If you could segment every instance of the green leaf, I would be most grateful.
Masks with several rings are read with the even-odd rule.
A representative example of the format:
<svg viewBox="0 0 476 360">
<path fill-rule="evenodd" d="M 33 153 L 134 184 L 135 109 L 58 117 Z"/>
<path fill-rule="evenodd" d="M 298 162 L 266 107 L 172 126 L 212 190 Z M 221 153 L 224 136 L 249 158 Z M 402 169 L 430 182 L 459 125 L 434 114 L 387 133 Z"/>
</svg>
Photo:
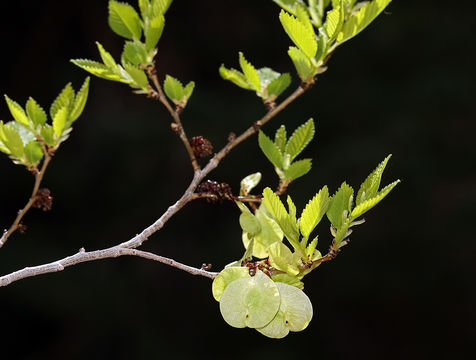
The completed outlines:
<svg viewBox="0 0 476 360">
<path fill-rule="evenodd" d="M 329 220 L 335 228 L 339 229 L 348 217 L 349 213 L 350 213 L 353 196 L 353 189 L 348 185 L 344 182 L 335 194 L 332 196 L 331 203 L 327 212 L 327 216 Z"/>
<path fill-rule="evenodd" d="M 256 275 L 248 278 L 240 278 L 233 281 L 226 287 L 221 296 L 220 301 L 220 310 L 224 319 L 230 326 L 238 328 L 248 327 L 253 328 L 259 328 L 268 324 L 275 316 L 280 306 L 281 298 L 276 283 L 261 271 L 257 270 Z"/>
<path fill-rule="evenodd" d="M 86 71 L 98 77 L 113 81 L 126 82 L 120 75 L 116 73 L 111 70 L 105 65 L 101 63 L 95 61 L 83 59 L 72 59 L 71 62 Z"/>
<path fill-rule="evenodd" d="M 352 219 L 355 219 L 361 216 L 372 208 L 376 205 L 387 196 L 390 192 L 401 180 L 397 180 L 384 188 L 374 196 L 370 199 L 366 200 L 354 208 L 351 214 Z"/>
<path fill-rule="evenodd" d="M 10 155 L 20 160 L 22 159 L 24 152 L 24 146 L 21 138 L 17 131 L 9 124 L 4 125 L 0 122 L 1 131 L 0 132 L 0 139 Z"/>
<path fill-rule="evenodd" d="M 298 288 L 299 289 L 303 290 L 304 289 L 304 285 L 302 281 L 300 281 L 300 276 L 298 277 L 287 274 L 272 274 L 271 277 L 273 281 L 287 284 Z"/>
<path fill-rule="evenodd" d="M 31 131 L 29 127 L 27 127 L 21 123 L 15 121 L 11 121 L 6 124 L 6 125 L 11 127 L 12 128 L 19 134 L 22 141 L 23 145 L 25 145 L 30 142 L 36 140 L 35 134 Z"/>
<path fill-rule="evenodd" d="M 65 128 L 68 115 L 68 108 L 65 104 L 65 106 L 58 110 L 55 114 L 53 118 L 52 125 L 55 133 L 58 138 L 60 138 Z"/>
<path fill-rule="evenodd" d="M 33 128 L 37 129 L 37 128 L 42 126 L 46 123 L 47 119 L 47 116 L 45 112 L 41 106 L 31 97 L 27 100 L 26 107 L 26 112 L 33 125 Z"/>
<path fill-rule="evenodd" d="M 300 177 L 301 177 L 306 174 L 311 170 L 312 166 L 312 159 L 304 159 L 293 162 L 287 169 L 284 170 L 284 174 L 287 179 L 295 180 Z"/>
<path fill-rule="evenodd" d="M 276 283 L 281 299 L 280 305 L 276 315 L 271 322 L 270 322 L 264 327 L 256 329 L 257 331 L 266 336 L 272 338 L 283 338 L 291 331 L 296 332 L 304 330 L 308 325 L 312 319 L 313 315 L 313 310 L 311 301 L 304 292 L 296 287 L 283 283 Z"/>
<path fill-rule="evenodd" d="M 164 90 L 167 96 L 176 104 L 180 103 L 180 102 L 183 98 L 185 95 L 183 86 L 181 82 L 175 78 L 169 75 L 166 75 L 166 78 L 164 82 Z"/>
<path fill-rule="evenodd" d="M 279 16 L 281 23 L 285 31 L 294 43 L 306 56 L 309 59 L 313 58 L 316 54 L 317 50 L 317 42 L 315 38 L 315 34 L 313 28 L 310 29 L 298 19 L 282 10 Z"/>
<path fill-rule="evenodd" d="M 273 165 L 279 169 L 283 169 L 283 157 L 279 149 L 275 143 L 260 130 L 259 132 L 258 139 L 259 146 L 264 154 Z"/>
<path fill-rule="evenodd" d="M 302 0 L 272 0 L 282 8 L 288 12 L 294 14 L 296 13 L 297 6 L 300 4 L 304 4 Z"/>
<path fill-rule="evenodd" d="M 270 82 L 267 88 L 268 95 L 275 98 L 279 96 L 281 94 L 288 88 L 291 83 L 291 77 L 289 73 L 284 73 Z"/>
<path fill-rule="evenodd" d="M 184 90 L 184 94 L 187 100 L 191 97 L 192 94 L 195 87 L 195 83 L 192 81 L 191 81 L 185 86 Z"/>
<path fill-rule="evenodd" d="M 312 261 L 316 260 L 321 257 L 320 252 L 317 251 L 319 257 L 315 256 L 316 254 L 315 250 L 318 242 L 318 236 L 317 236 L 307 245 L 305 253 L 306 256 L 309 256 L 310 260 Z"/>
<path fill-rule="evenodd" d="M 305 81 L 311 77 L 313 70 L 311 62 L 301 50 L 295 47 L 290 47 L 288 51 L 289 56 L 293 62 L 296 69 L 301 80 Z"/>
<path fill-rule="evenodd" d="M 248 82 L 255 91 L 260 92 L 261 92 L 260 79 L 259 75 L 257 71 L 252 64 L 248 62 L 245 58 L 242 52 L 240 52 L 239 55 L 239 60 L 240 66 Z"/>
<path fill-rule="evenodd" d="M 43 157 L 43 151 L 41 145 L 36 141 L 31 141 L 25 146 L 24 151 L 25 154 L 28 161 L 29 165 L 34 165 L 40 161 Z"/>
<path fill-rule="evenodd" d="M 52 104 L 50 108 L 50 115 L 51 119 L 54 119 L 57 113 L 60 109 L 66 108 L 66 113 L 68 112 L 73 103 L 75 95 L 74 91 L 71 85 L 71 83 L 68 83 L 62 90 Z"/>
<path fill-rule="evenodd" d="M 356 204 L 357 206 L 369 199 L 373 198 L 377 193 L 379 189 L 382 175 L 388 162 L 392 155 L 390 154 L 377 166 L 360 186 L 356 199 Z"/>
<path fill-rule="evenodd" d="M 344 8 L 341 6 L 337 6 L 332 10 L 327 12 L 326 21 L 324 26 L 328 37 L 332 42 L 336 38 L 341 29 L 343 25 L 344 19 Z"/>
<path fill-rule="evenodd" d="M 242 179 L 240 183 L 240 193 L 243 194 L 248 194 L 253 188 L 257 186 L 260 181 L 262 176 L 260 172 L 258 172 L 249 175 Z"/>
<path fill-rule="evenodd" d="M 152 6 L 154 9 L 154 15 L 157 15 L 158 13 L 163 14 L 165 14 L 171 4 L 173 0 L 152 0 Z"/>
<path fill-rule="evenodd" d="M 213 296 L 216 301 L 220 301 L 221 296 L 226 287 L 232 282 L 240 278 L 250 278 L 249 271 L 248 267 L 228 267 L 223 270 L 217 275 L 213 281 L 212 286 L 212 290 Z"/>
<path fill-rule="evenodd" d="M 287 138 L 286 129 L 284 125 L 281 125 L 279 129 L 276 132 L 275 136 L 275 140 L 274 142 L 279 149 L 282 155 L 283 154 L 284 154 L 285 147 L 287 140 Z"/>
<path fill-rule="evenodd" d="M 289 215 L 279 197 L 268 187 L 264 189 L 262 202 L 268 211 L 282 229 L 285 235 L 291 244 L 295 249 L 300 249 L 301 247 L 299 243 L 299 233 L 297 225 Z"/>
<path fill-rule="evenodd" d="M 308 30 L 309 31 L 314 34 L 314 28 L 311 22 L 311 20 L 309 16 L 309 12 L 308 7 L 303 4 L 299 3 L 298 3 L 296 7 L 296 11 L 294 15 L 297 17 L 297 18 Z"/>
<path fill-rule="evenodd" d="M 269 246 L 268 250 L 269 254 L 269 260 L 272 266 L 277 269 L 285 272 L 289 274 L 294 276 L 299 274 L 299 270 L 297 264 L 295 264 L 293 254 L 289 248 L 281 242 L 275 242 Z"/>
<path fill-rule="evenodd" d="M 147 51 L 144 44 L 138 42 L 126 41 L 124 45 L 123 51 L 121 56 L 121 60 L 122 64 L 128 63 L 132 64 L 136 66 L 140 64 L 144 64 L 147 63 Z"/>
<path fill-rule="evenodd" d="M 324 215 L 325 215 L 329 208 L 330 202 L 329 194 L 327 186 L 324 186 L 308 203 L 304 209 L 301 215 L 299 223 L 301 233 L 303 237 L 308 238 L 312 232 L 319 223 Z"/>
<path fill-rule="evenodd" d="M 165 19 L 163 15 L 159 13 L 159 15 L 153 18 L 148 25 L 147 29 L 145 33 L 145 44 L 147 51 L 154 49 L 157 45 L 160 38 L 162 34 L 165 23 Z"/>
<path fill-rule="evenodd" d="M 134 8 L 130 5 L 126 3 L 123 3 L 111 0 L 109 2 L 109 10 L 108 23 L 112 30 L 117 34 L 125 38 L 130 39 L 140 39 L 141 37 L 142 31 L 140 18 Z"/>
<path fill-rule="evenodd" d="M 101 58 L 103 62 L 110 70 L 114 72 L 119 72 L 118 67 L 114 59 L 111 54 L 104 49 L 102 45 L 98 42 L 96 42 Z"/>
<path fill-rule="evenodd" d="M 314 122 L 312 118 L 305 123 L 296 129 L 291 136 L 288 141 L 285 148 L 285 152 L 290 155 L 290 161 L 294 160 L 296 156 L 300 154 L 309 143 L 314 136 L 315 131 Z"/>
<path fill-rule="evenodd" d="M 258 75 L 260 80 L 260 89 L 264 89 L 268 87 L 269 84 L 280 76 L 280 73 L 277 72 L 268 67 L 264 67 L 257 70 Z"/>
<path fill-rule="evenodd" d="M 16 102 L 12 100 L 6 95 L 4 95 L 9 109 L 11 114 L 15 120 L 16 121 L 26 126 L 29 126 L 29 121 L 27 116 L 25 112 L 21 106 Z"/>
<path fill-rule="evenodd" d="M 374 0 L 366 3 L 355 13 L 350 16 L 348 20 L 344 24 L 342 30 L 338 35 L 337 38 L 338 43 L 340 44 L 350 39 L 355 36 L 367 27 L 387 6 L 392 0 Z"/>
<path fill-rule="evenodd" d="M 79 91 L 76 95 L 71 110 L 69 118 L 69 122 L 72 123 L 77 120 L 82 113 L 86 104 L 88 96 L 89 90 L 89 85 L 90 79 L 88 76 L 83 83 Z"/>
<path fill-rule="evenodd" d="M 40 135 L 43 140 L 44 140 L 46 144 L 50 146 L 55 146 L 54 131 L 53 127 L 48 124 L 45 124 L 41 129 Z"/>
<path fill-rule="evenodd" d="M 138 67 L 128 63 L 125 63 L 124 66 L 127 73 L 130 76 L 132 84 L 130 84 L 131 86 L 140 88 L 141 89 L 145 90 L 149 84 L 147 75 L 145 74 L 144 70 Z"/>
<path fill-rule="evenodd" d="M 221 65 L 219 69 L 219 73 L 222 78 L 226 80 L 230 81 L 236 85 L 247 90 L 254 90 L 248 82 L 244 74 L 235 69 L 228 69 L 223 65 Z"/>
<path fill-rule="evenodd" d="M 145 19 L 149 17 L 149 14 L 151 5 L 149 0 L 138 0 L 138 3 L 141 15 L 142 18 Z"/>
</svg>

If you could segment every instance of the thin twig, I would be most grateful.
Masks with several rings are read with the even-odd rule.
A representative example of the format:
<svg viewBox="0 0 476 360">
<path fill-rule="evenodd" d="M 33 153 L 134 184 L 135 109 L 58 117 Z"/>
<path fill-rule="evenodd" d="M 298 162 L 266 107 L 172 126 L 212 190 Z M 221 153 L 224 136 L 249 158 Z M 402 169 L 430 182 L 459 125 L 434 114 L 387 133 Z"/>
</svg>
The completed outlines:
<svg viewBox="0 0 476 360">
<path fill-rule="evenodd" d="M 200 167 L 198 163 L 188 138 L 181 122 L 180 116 L 178 112 L 172 108 L 163 91 L 156 73 L 155 65 L 153 64 L 146 68 L 149 77 L 152 81 L 154 85 L 157 92 L 157 98 L 166 108 L 169 112 L 173 119 L 176 125 L 173 129 L 178 134 L 184 145 L 186 149 L 190 159 L 192 165 L 195 172 L 199 171 Z"/>
<path fill-rule="evenodd" d="M 161 217 L 139 234 L 127 241 L 113 247 L 106 249 L 89 252 L 81 252 L 66 258 L 48 264 L 30 267 L 0 277 L 0 286 L 5 286 L 13 282 L 25 278 L 60 271 L 65 267 L 74 265 L 83 262 L 91 261 L 125 255 L 136 255 L 144 253 L 134 249 L 142 245 L 153 234 L 162 228 L 166 222 L 189 202 L 194 199 L 194 192 L 203 179 L 213 170 L 230 151 L 240 143 L 257 132 L 259 128 L 268 122 L 308 89 L 306 87 L 301 86 L 277 106 L 270 110 L 259 120 L 251 127 L 244 132 L 239 136 L 230 140 L 208 163 L 204 168 L 195 170 L 193 178 L 187 189 L 181 197 L 163 213 Z M 163 262 L 172 266 L 179 264 L 168 258 L 168 262 Z M 186 265 L 181 264 L 181 269 L 186 271 Z M 157 257 L 153 259 L 159 261 Z"/>
<path fill-rule="evenodd" d="M 36 201 L 37 194 L 46 170 L 52 158 L 50 154 L 46 151 L 44 151 L 45 157 L 40 171 L 36 170 L 35 175 L 35 180 L 32 192 L 30 197 L 27 203 L 22 209 L 18 211 L 16 218 L 8 230 L 5 231 L 0 239 L 0 249 L 6 243 L 8 239 L 19 227 L 22 219 Z"/>
</svg>

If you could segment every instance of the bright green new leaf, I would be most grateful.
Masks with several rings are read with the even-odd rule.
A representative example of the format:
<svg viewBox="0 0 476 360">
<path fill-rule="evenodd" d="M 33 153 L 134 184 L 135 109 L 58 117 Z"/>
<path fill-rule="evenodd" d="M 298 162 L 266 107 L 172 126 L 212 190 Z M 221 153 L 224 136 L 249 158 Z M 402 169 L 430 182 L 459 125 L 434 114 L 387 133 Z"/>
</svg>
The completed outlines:
<svg viewBox="0 0 476 360">
<path fill-rule="evenodd" d="M 287 138 L 286 129 L 284 125 L 281 125 L 279 129 L 276 131 L 275 138 L 274 142 L 279 149 L 282 155 L 283 154 L 284 154 L 285 147 L 287 140 Z"/>
<path fill-rule="evenodd" d="M 260 78 L 258 73 L 254 66 L 246 60 L 242 52 L 240 52 L 239 55 L 239 60 L 240 66 L 248 82 L 255 91 L 260 92 L 261 92 Z"/>
<path fill-rule="evenodd" d="M 164 90 L 167 96 L 176 104 L 180 103 L 180 102 L 183 98 L 185 95 L 183 86 L 181 82 L 177 79 L 169 75 L 166 75 L 166 78 L 164 82 Z"/>
<path fill-rule="evenodd" d="M 261 328 L 268 324 L 275 316 L 279 308 L 281 301 L 280 294 L 276 283 L 261 271 L 257 270 L 256 275 L 248 278 L 240 278 L 233 281 L 226 287 L 221 296 L 220 301 L 220 311 L 225 321 L 231 326 L 238 328 L 248 327 L 253 328 Z"/>
<path fill-rule="evenodd" d="M 173 0 L 152 0 L 152 6 L 154 10 L 153 13 L 154 15 L 161 14 L 165 14 L 171 4 Z"/>
<path fill-rule="evenodd" d="M 291 83 L 291 76 L 289 73 L 285 73 L 280 75 L 269 83 L 270 84 L 266 87 L 269 96 L 275 98 L 277 97 L 281 94 L 288 88 Z"/>
<path fill-rule="evenodd" d="M 325 27 L 325 30 L 329 39 L 332 41 L 336 38 L 341 29 L 343 25 L 344 19 L 344 8 L 339 5 L 332 10 L 327 12 Z"/>
<path fill-rule="evenodd" d="M 95 61 L 83 59 L 72 59 L 71 62 L 86 71 L 98 77 L 113 81 L 126 82 L 127 84 L 127 80 L 125 80 L 118 74 L 109 69 L 106 65 Z"/>
<path fill-rule="evenodd" d="M 325 215 L 329 208 L 330 202 L 329 194 L 327 186 L 324 186 L 308 203 L 302 212 L 301 217 L 299 223 L 301 233 L 303 237 L 308 238 L 312 232 L 319 223 L 324 215 Z"/>
<path fill-rule="evenodd" d="M 280 76 L 280 73 L 277 72 L 268 67 L 264 67 L 257 70 L 258 75 L 260 80 L 260 89 L 264 89 L 268 87 L 269 84 Z"/>
<path fill-rule="evenodd" d="M 244 74 L 235 69 L 228 69 L 222 64 L 219 69 L 219 73 L 222 78 L 229 81 L 233 82 L 236 85 L 247 90 L 254 90 L 248 82 Z"/>
<path fill-rule="evenodd" d="M 366 3 L 355 13 L 351 15 L 347 21 L 345 22 L 341 31 L 338 35 L 337 38 L 338 43 L 340 44 L 350 39 L 359 33 L 369 25 L 387 6 L 392 0 L 374 0 Z"/>
<path fill-rule="evenodd" d="M 41 145 L 36 141 L 31 141 L 25 146 L 24 151 L 25 155 L 30 166 L 34 165 L 40 161 L 43 157 L 43 151 Z"/>
<path fill-rule="evenodd" d="M 249 175 L 242 179 L 240 183 L 240 193 L 243 194 L 248 194 L 253 188 L 257 186 L 260 181 L 262 176 L 260 172 L 258 172 Z"/>
<path fill-rule="evenodd" d="M 111 0 L 109 2 L 109 10 L 108 23 L 112 30 L 117 34 L 123 37 L 131 40 L 134 38 L 138 40 L 141 38 L 142 30 L 140 18 L 134 8 L 130 5 L 126 3 L 123 3 Z"/>
<path fill-rule="evenodd" d="M 150 0 L 138 0 L 138 3 L 141 15 L 142 18 L 145 19 L 148 17 L 150 11 L 151 3 L 150 5 Z"/>
<path fill-rule="evenodd" d="M 266 208 L 271 215 L 276 221 L 283 231 L 285 235 L 291 244 L 295 249 L 300 249 L 299 238 L 299 233 L 297 225 L 289 215 L 279 197 L 268 187 L 263 190 L 263 195 L 262 204 L 264 204 Z"/>
<path fill-rule="evenodd" d="M 26 112 L 33 125 L 33 128 L 36 129 L 39 127 L 43 126 L 46 122 L 47 120 L 47 116 L 45 112 L 41 106 L 31 97 L 27 100 L 26 107 Z"/>
<path fill-rule="evenodd" d="M 312 159 L 303 159 L 294 162 L 286 169 L 284 170 L 284 174 L 287 179 L 295 180 L 302 176 L 306 174 L 311 170 L 312 166 Z"/>
<path fill-rule="evenodd" d="M 27 116 L 25 112 L 21 106 L 16 102 L 12 100 L 6 95 L 4 95 L 9 109 L 11 114 L 16 121 L 26 126 L 29 126 L 29 121 Z"/>
<path fill-rule="evenodd" d="M 138 67 L 128 63 L 125 63 L 124 66 L 125 70 L 130 77 L 132 82 L 131 86 L 139 88 L 145 90 L 149 84 L 147 75 L 145 74 L 144 70 Z"/>
<path fill-rule="evenodd" d="M 249 271 L 248 267 L 227 267 L 218 274 L 213 281 L 212 286 L 212 294 L 216 301 L 220 301 L 221 295 L 225 289 L 231 282 L 240 278 L 250 278 Z"/>
<path fill-rule="evenodd" d="M 296 218 L 297 212 L 296 207 L 291 197 L 288 194 L 287 198 L 287 202 L 289 211 L 289 216 L 292 222 L 296 224 L 297 224 L 297 216 Z"/>
<path fill-rule="evenodd" d="M 353 189 L 348 185 L 344 182 L 335 194 L 332 196 L 331 203 L 327 211 L 327 216 L 329 220 L 335 228 L 339 229 L 348 217 L 350 213 L 353 196 Z"/>
<path fill-rule="evenodd" d="M 105 66 L 114 72 L 119 72 L 118 67 L 114 59 L 111 54 L 104 49 L 102 45 L 98 42 L 96 42 L 101 58 Z"/>
<path fill-rule="evenodd" d="M 309 16 L 309 12 L 308 7 L 303 4 L 299 3 L 298 3 L 296 7 L 296 11 L 294 15 L 295 15 L 300 22 L 312 33 L 314 33 L 314 29 L 313 25 Z"/>
<path fill-rule="evenodd" d="M 311 301 L 304 292 L 296 287 L 283 283 L 276 283 L 281 299 L 279 310 L 273 320 L 264 327 L 255 329 L 264 335 L 271 338 L 283 338 L 291 331 L 296 332 L 304 330 L 308 325 L 312 319 L 313 315 L 313 310 Z"/>
<path fill-rule="evenodd" d="M 305 123 L 297 128 L 293 133 L 289 139 L 287 143 L 285 148 L 285 152 L 290 155 L 291 162 L 296 156 L 300 154 L 313 138 L 315 133 L 315 128 L 313 119 L 311 118 Z"/>
<path fill-rule="evenodd" d="M 121 56 L 121 60 L 122 64 L 128 63 L 132 64 L 136 66 L 140 64 L 144 64 L 147 63 L 147 51 L 145 45 L 139 42 L 126 41 L 124 45 L 123 51 Z"/>
<path fill-rule="evenodd" d="M 40 135 L 43 140 L 44 140 L 46 144 L 50 146 L 54 146 L 55 144 L 54 134 L 54 130 L 52 126 L 48 124 L 45 124 L 41 129 Z"/>
<path fill-rule="evenodd" d="M 292 61 L 296 69 L 301 80 L 305 81 L 309 79 L 312 75 L 313 70 L 311 62 L 301 50 L 295 47 L 289 47 L 288 54 Z"/>
<path fill-rule="evenodd" d="M 304 4 L 302 0 L 273 0 L 275 3 L 288 12 L 295 15 L 296 13 L 296 9 L 299 3 L 300 4 L 304 5 Z"/>
<path fill-rule="evenodd" d="M 52 124 L 55 134 L 59 139 L 65 129 L 65 127 L 68 117 L 68 108 L 65 104 L 65 106 L 58 110 L 55 114 L 53 118 Z"/>
<path fill-rule="evenodd" d="M 299 270 L 297 265 L 294 261 L 293 255 L 290 249 L 286 245 L 281 242 L 275 242 L 269 246 L 268 250 L 269 254 L 269 260 L 272 266 L 277 269 L 285 272 L 289 274 L 294 276 L 299 274 Z"/>
<path fill-rule="evenodd" d="M 184 94 L 187 100 L 190 98 L 193 92 L 195 85 L 196 84 L 192 81 L 190 81 L 184 88 Z"/>
<path fill-rule="evenodd" d="M 0 139 L 3 144 L 8 150 L 9 154 L 15 158 L 22 159 L 24 152 L 24 145 L 20 136 L 16 130 L 9 124 L 3 125 L 0 121 L 1 129 L 0 134 L 2 139 Z"/>
<path fill-rule="evenodd" d="M 11 121 L 6 124 L 6 125 L 12 128 L 16 131 L 20 137 L 22 141 L 23 145 L 25 145 L 30 142 L 36 140 L 35 134 L 27 127 L 21 123 L 15 121 Z"/>
<path fill-rule="evenodd" d="M 397 180 L 384 188 L 374 196 L 356 206 L 353 210 L 351 214 L 352 219 L 355 219 L 361 216 L 372 208 L 376 205 L 387 196 L 390 192 L 401 180 Z"/>
<path fill-rule="evenodd" d="M 317 260 L 314 258 L 318 256 L 315 255 L 317 255 L 315 250 L 317 246 L 318 240 L 318 236 L 317 236 L 307 245 L 306 249 L 305 254 L 307 257 L 308 255 L 311 260 L 312 261 Z M 320 254 L 321 253 L 317 251 L 319 257 L 321 257 Z"/>
<path fill-rule="evenodd" d="M 273 165 L 279 169 L 283 169 L 283 157 L 280 150 L 276 144 L 260 130 L 259 132 L 258 139 L 259 146 L 264 154 Z"/>
<path fill-rule="evenodd" d="M 52 104 L 50 108 L 50 115 L 51 119 L 54 119 L 58 111 L 63 108 L 66 108 L 66 112 L 68 112 L 73 103 L 75 95 L 74 91 L 72 87 L 71 83 L 68 83 L 62 90 Z"/>
<path fill-rule="evenodd" d="M 371 173 L 361 185 L 357 194 L 356 201 L 357 206 L 369 199 L 373 198 L 377 193 L 379 189 L 382 175 L 388 162 L 392 155 L 390 154 L 378 165 L 376 169 L 371 172 Z"/>
<path fill-rule="evenodd" d="M 159 40 L 162 34 L 165 23 L 165 19 L 163 15 L 159 13 L 159 15 L 153 18 L 149 23 L 145 33 L 145 44 L 147 51 L 150 51 L 156 47 Z"/>
<path fill-rule="evenodd" d="M 285 31 L 294 43 L 307 57 L 309 59 L 313 58 L 316 54 L 317 50 L 317 43 L 314 32 L 313 28 L 310 29 L 298 19 L 282 10 L 279 16 L 281 23 Z"/>
<path fill-rule="evenodd" d="M 77 120 L 82 113 L 84 109 L 88 97 L 89 89 L 89 85 L 90 79 L 91 78 L 87 77 L 81 87 L 79 91 L 76 95 L 74 101 L 69 117 L 69 122 L 72 123 Z"/>
</svg>

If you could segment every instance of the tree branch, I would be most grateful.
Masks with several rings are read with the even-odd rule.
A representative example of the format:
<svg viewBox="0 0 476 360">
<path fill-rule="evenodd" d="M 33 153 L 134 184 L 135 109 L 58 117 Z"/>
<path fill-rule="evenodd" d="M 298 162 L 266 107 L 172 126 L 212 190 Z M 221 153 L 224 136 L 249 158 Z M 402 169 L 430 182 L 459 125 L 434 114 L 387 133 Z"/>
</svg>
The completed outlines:
<svg viewBox="0 0 476 360">
<path fill-rule="evenodd" d="M 203 169 L 199 168 L 195 169 L 193 179 L 184 193 L 179 200 L 168 208 L 161 217 L 139 234 L 127 241 L 110 248 L 88 252 L 80 251 L 76 254 L 48 264 L 32 267 L 28 267 L 18 271 L 0 277 L 0 286 L 5 286 L 10 284 L 15 281 L 25 278 L 53 272 L 61 271 L 66 267 L 80 263 L 125 255 L 131 255 L 144 257 L 152 260 L 159 261 L 178 268 L 193 274 L 205 276 L 212 278 L 217 274 L 200 269 L 195 269 L 179 263 L 171 259 L 164 258 L 157 255 L 144 252 L 135 249 L 143 244 L 153 234 L 162 228 L 166 222 L 189 202 L 195 199 L 194 191 L 202 181 L 226 156 L 230 151 L 240 143 L 249 137 L 258 132 L 259 128 L 265 124 L 273 118 L 308 89 L 308 86 L 300 86 L 280 104 L 266 113 L 263 117 L 239 136 L 230 140 L 208 163 Z"/>
</svg>

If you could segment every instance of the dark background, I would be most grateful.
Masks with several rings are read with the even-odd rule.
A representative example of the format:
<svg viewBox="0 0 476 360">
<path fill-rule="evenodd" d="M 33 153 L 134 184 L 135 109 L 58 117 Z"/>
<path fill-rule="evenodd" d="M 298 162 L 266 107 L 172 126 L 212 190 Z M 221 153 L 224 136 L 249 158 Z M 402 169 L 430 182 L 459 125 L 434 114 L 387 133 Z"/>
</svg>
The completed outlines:
<svg viewBox="0 0 476 360">
<path fill-rule="evenodd" d="M 315 159 L 312 173 L 292 184 L 289 190 L 299 209 L 326 183 L 334 191 L 344 179 L 356 187 L 386 154 L 394 154 L 383 179 L 384 185 L 399 177 L 403 182 L 367 218 L 367 223 L 357 229 L 352 242 L 334 262 L 325 264 L 306 279 L 306 292 L 313 302 L 315 317 L 306 330 L 279 341 L 266 338 L 251 329 L 232 329 L 222 320 L 217 303 L 212 299 L 210 279 L 194 277 L 171 267 L 137 258 L 120 258 L 78 265 L 62 272 L 23 280 L 0 290 L 1 359 L 102 358 L 219 358 L 241 359 L 249 356 L 283 358 L 360 359 L 464 359 L 474 357 L 475 314 L 474 260 L 475 249 L 473 208 L 476 202 L 475 152 L 473 142 L 476 115 L 475 90 L 474 2 L 462 0 L 456 6 L 433 1 L 394 1 L 383 15 L 363 33 L 338 50 L 314 88 L 263 129 L 270 135 L 283 122 L 291 130 L 312 116 L 317 124 L 316 139 L 303 155 Z M 104 248 L 129 239 L 151 223 L 181 195 L 191 178 L 191 169 L 181 142 L 169 129 L 170 118 L 160 103 L 132 94 L 127 86 L 93 77 L 89 101 L 70 138 L 59 150 L 43 182 L 54 193 L 54 209 L 48 213 L 34 210 L 26 216 L 27 234 L 14 234 L 0 252 L 0 274 L 5 274 L 30 265 L 38 265 L 75 253 L 82 245 L 88 250 Z M 158 62 L 161 78 L 167 73 L 198 85 L 182 119 L 190 136 L 204 135 L 219 149 L 225 144 L 229 131 L 240 133 L 266 112 L 257 97 L 219 79 L 217 69 L 221 63 L 237 68 L 239 50 L 254 64 L 292 72 L 297 86 L 297 77 L 285 52 L 291 43 L 279 25 L 277 6 L 271 1 L 176 1 L 167 14 L 167 25 L 159 46 Z M 69 80 L 78 89 L 86 74 L 67 60 L 74 58 L 99 59 L 94 41 L 99 41 L 118 59 L 123 41 L 107 28 L 107 1 L 52 1 L 0 2 L 1 55 L 0 91 L 23 104 L 30 95 L 46 108 Z M 237 208 L 232 204 L 215 205 L 196 200 L 177 214 L 143 248 L 194 266 L 210 261 L 216 271 L 242 254 Z M 254 137 L 232 152 L 209 178 L 229 183 L 237 192 L 241 178 L 258 170 L 263 172 L 262 186 L 277 184 L 271 167 L 259 150 Z M 0 228 L 7 228 L 31 191 L 32 177 L 22 167 L 13 165 L 6 156 L 0 156 L 1 186 Z M 320 249 L 325 252 L 330 240 L 326 224 L 320 225 Z M 11 120 L 5 102 L 0 107 L 0 119 Z"/>
</svg>

